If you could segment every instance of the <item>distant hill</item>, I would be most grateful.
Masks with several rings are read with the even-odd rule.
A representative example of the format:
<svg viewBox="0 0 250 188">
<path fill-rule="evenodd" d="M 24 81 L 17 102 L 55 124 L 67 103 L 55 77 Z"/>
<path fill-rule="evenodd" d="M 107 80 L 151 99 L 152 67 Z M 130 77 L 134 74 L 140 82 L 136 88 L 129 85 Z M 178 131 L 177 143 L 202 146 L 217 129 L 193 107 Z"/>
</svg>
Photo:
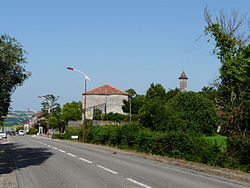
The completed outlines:
<svg viewBox="0 0 250 188">
<path fill-rule="evenodd" d="M 8 115 L 4 122 L 4 126 L 11 126 L 18 125 L 22 125 L 28 121 L 28 120 L 32 119 L 32 115 L 35 113 L 31 111 L 10 111 Z"/>
</svg>

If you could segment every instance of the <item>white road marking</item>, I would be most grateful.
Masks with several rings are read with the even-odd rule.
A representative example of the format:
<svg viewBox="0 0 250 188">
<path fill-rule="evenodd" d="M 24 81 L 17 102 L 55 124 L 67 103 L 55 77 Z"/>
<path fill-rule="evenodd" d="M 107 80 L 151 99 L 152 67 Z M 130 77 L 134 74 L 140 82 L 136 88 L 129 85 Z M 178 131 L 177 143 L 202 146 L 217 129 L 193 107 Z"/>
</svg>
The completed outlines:
<svg viewBox="0 0 250 188">
<path fill-rule="evenodd" d="M 107 168 L 100 165 L 98 165 L 96 166 L 105 170 L 114 174 L 118 174 L 118 172 L 116 172 Z"/>
<path fill-rule="evenodd" d="M 53 147 L 49 145 L 48 145 L 47 146 L 51 148 Z"/>
<path fill-rule="evenodd" d="M 149 188 L 153 188 L 149 186 L 144 184 L 132 179 L 133 178 L 127 178 L 127 180 L 133 183 L 141 186 L 142 187 Z"/>
<path fill-rule="evenodd" d="M 65 151 L 60 149 L 59 150 L 60 152 L 65 153 Z"/>
<path fill-rule="evenodd" d="M 54 147 L 52 147 L 53 149 L 58 150 L 58 148 Z"/>
<path fill-rule="evenodd" d="M 90 161 L 83 158 L 78 158 L 83 161 L 91 164 L 92 163 L 94 163 Z"/>
<path fill-rule="evenodd" d="M 69 155 L 73 157 L 75 157 L 77 156 L 70 153 L 66 153 Z"/>
</svg>

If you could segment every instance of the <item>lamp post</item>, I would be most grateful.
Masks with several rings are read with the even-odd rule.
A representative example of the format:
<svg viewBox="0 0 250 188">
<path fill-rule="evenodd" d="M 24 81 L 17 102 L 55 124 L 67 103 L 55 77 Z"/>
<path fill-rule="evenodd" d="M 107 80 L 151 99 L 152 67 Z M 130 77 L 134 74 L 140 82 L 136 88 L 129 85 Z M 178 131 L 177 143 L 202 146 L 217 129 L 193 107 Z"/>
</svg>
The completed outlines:
<svg viewBox="0 0 250 188">
<path fill-rule="evenodd" d="M 84 74 L 84 100 L 83 115 L 83 125 L 82 130 L 83 138 L 83 142 L 85 141 L 86 137 L 86 123 L 87 125 L 86 118 L 86 100 L 87 84 L 87 80 L 91 80 L 90 79 L 84 72 L 78 70 L 71 67 L 65 67 L 69 70 L 75 71 L 81 73 L 83 76 Z"/>
</svg>

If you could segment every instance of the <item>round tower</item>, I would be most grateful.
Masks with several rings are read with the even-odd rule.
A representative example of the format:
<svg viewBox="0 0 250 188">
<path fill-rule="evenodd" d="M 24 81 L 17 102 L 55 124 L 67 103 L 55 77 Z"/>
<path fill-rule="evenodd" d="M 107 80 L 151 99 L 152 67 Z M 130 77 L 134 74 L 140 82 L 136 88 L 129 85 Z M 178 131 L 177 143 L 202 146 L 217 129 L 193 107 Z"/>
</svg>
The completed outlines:
<svg viewBox="0 0 250 188">
<path fill-rule="evenodd" d="M 183 92 L 187 91 L 187 82 L 188 78 L 185 73 L 184 71 L 183 71 L 179 78 L 180 84 L 180 91 Z"/>
</svg>

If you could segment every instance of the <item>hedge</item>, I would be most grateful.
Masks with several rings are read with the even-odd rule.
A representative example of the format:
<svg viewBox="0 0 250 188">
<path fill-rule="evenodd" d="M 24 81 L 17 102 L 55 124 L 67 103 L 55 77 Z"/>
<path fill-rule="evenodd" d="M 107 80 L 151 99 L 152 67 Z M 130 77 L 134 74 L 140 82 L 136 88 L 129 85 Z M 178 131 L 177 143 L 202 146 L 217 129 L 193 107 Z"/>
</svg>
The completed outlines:
<svg viewBox="0 0 250 188">
<path fill-rule="evenodd" d="M 124 149 L 130 149 L 141 152 L 158 155 L 198 162 L 210 165 L 235 169 L 240 169 L 249 173 L 250 167 L 249 163 L 250 159 L 250 139 L 240 137 L 229 139 L 226 150 L 221 150 L 220 145 L 212 143 L 205 138 L 205 137 L 193 132 L 172 131 L 168 132 L 155 132 L 145 128 L 138 124 L 128 124 L 124 125 L 120 125 L 92 126 L 87 128 L 87 142 L 97 144 L 108 145 Z"/>
</svg>

